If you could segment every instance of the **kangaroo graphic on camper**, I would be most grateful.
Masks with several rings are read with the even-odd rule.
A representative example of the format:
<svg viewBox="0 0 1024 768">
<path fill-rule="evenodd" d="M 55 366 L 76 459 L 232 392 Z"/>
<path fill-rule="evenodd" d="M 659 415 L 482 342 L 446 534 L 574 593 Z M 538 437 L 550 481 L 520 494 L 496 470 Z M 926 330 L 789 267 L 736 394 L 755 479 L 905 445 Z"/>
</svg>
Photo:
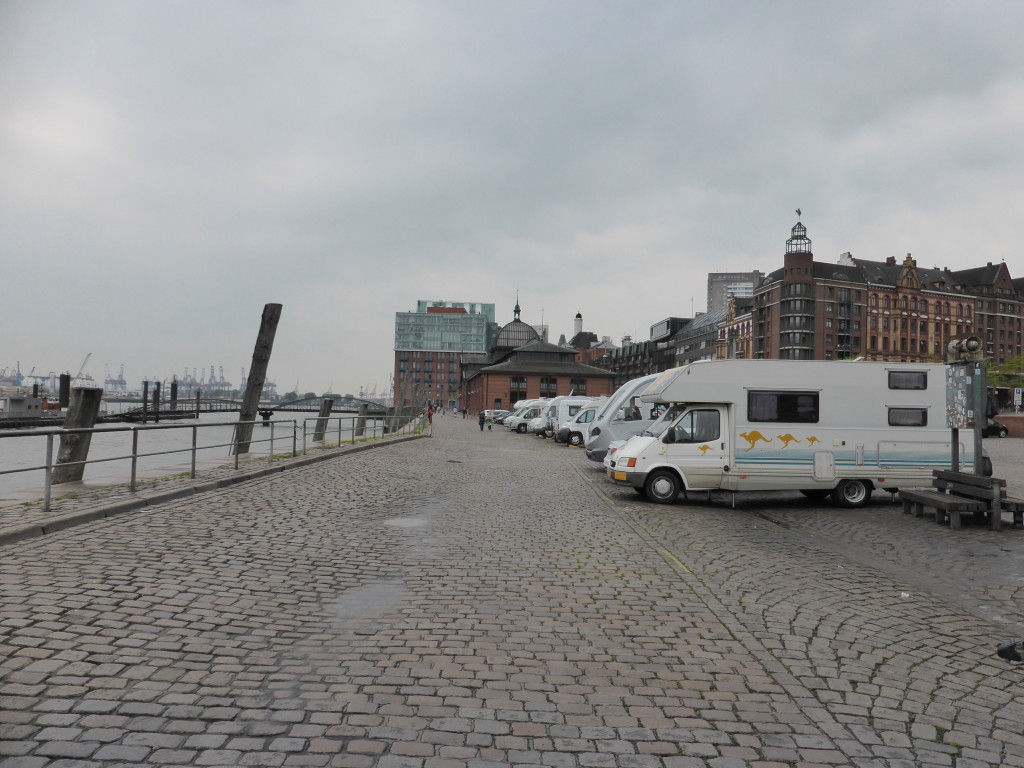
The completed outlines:
<svg viewBox="0 0 1024 768">
<path fill-rule="evenodd" d="M 764 436 L 758 431 L 754 430 L 746 433 L 741 433 L 739 436 L 748 441 L 749 445 L 745 452 L 751 451 L 755 446 L 758 441 L 770 442 L 773 440 Z"/>
</svg>

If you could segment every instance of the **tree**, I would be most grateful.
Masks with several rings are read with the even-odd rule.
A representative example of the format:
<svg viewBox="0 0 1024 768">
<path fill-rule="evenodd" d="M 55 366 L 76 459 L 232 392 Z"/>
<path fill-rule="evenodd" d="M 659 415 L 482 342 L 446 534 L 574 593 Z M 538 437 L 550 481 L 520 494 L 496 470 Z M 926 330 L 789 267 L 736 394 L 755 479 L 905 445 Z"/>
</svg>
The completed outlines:
<svg viewBox="0 0 1024 768">
<path fill-rule="evenodd" d="M 315 392 L 306 392 L 303 396 L 303 398 L 308 399 L 316 398 L 317 396 Z"/>
<path fill-rule="evenodd" d="M 293 391 L 294 392 L 288 392 L 283 395 L 283 399 L 288 402 L 294 401 L 298 399 L 298 393 Z"/>
<path fill-rule="evenodd" d="M 989 386 L 1005 388 L 1007 387 L 1012 388 L 1021 386 L 1022 374 L 1024 370 L 1024 356 L 1016 356 L 1008 361 L 997 370 L 989 366 L 987 381 Z"/>
</svg>

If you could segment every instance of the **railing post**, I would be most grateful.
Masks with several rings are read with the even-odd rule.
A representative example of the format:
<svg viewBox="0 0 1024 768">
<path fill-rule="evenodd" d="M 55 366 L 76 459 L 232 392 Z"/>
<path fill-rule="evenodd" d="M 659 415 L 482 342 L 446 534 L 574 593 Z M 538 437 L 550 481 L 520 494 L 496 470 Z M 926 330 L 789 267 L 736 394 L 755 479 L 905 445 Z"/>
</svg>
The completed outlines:
<svg viewBox="0 0 1024 768">
<path fill-rule="evenodd" d="M 138 427 L 132 427 L 132 445 L 131 466 L 130 487 L 130 491 L 134 493 L 136 490 L 137 463 Z"/>
<path fill-rule="evenodd" d="M 191 477 L 193 480 L 196 476 L 196 466 L 197 444 L 197 440 L 198 426 L 193 425 L 191 428 L 192 432 L 191 466 Z"/>
<path fill-rule="evenodd" d="M 298 425 L 297 420 L 293 420 L 293 428 L 292 432 L 293 438 L 293 443 L 292 456 L 293 458 L 298 455 L 297 450 L 297 437 Z"/>
<path fill-rule="evenodd" d="M 273 463 L 274 457 L 274 442 L 275 422 L 270 423 L 271 430 L 269 448 L 269 461 Z"/>
<path fill-rule="evenodd" d="M 46 447 L 45 487 L 44 488 L 44 512 L 48 513 L 50 510 L 53 461 L 53 434 L 47 434 Z"/>
</svg>

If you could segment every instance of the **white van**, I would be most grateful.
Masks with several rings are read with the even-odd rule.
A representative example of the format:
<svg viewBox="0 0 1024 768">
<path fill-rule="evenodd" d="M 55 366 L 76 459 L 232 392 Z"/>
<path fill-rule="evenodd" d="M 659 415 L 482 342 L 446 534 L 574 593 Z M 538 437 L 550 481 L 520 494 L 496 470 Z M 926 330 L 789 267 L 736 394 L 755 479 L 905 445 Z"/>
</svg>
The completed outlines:
<svg viewBox="0 0 1024 768">
<path fill-rule="evenodd" d="M 600 398 L 590 401 L 568 422 L 559 428 L 555 436 L 556 441 L 574 446 L 583 446 L 589 433 L 589 428 L 596 416 L 607 400 L 607 395 Z"/>
<path fill-rule="evenodd" d="M 640 403 L 639 394 L 662 374 L 651 374 L 627 382 L 619 387 L 598 413 L 591 425 L 585 443 L 587 458 L 597 462 L 602 462 L 607 451 L 608 443 L 614 440 L 625 440 L 649 427 L 661 412 L 663 406 Z"/>
<path fill-rule="evenodd" d="M 696 362 L 665 372 L 641 393 L 642 403 L 667 407 L 663 418 L 619 449 L 606 475 L 614 483 L 633 487 L 655 502 L 670 503 L 687 490 L 796 490 L 812 498 L 829 496 L 841 507 L 866 505 L 875 487 L 893 492 L 901 487 L 929 485 L 933 469 L 950 468 L 952 457 L 952 432 L 946 425 L 946 368 L 944 364 L 850 361 L 716 360 Z M 974 442 L 959 444 L 961 471 L 970 471 L 974 464 Z"/>
<path fill-rule="evenodd" d="M 527 401 L 521 409 L 515 414 L 506 418 L 503 423 L 511 431 L 522 433 L 526 433 L 528 428 L 529 421 L 541 415 L 546 408 L 549 399 L 538 399 L 531 401 Z"/>
<path fill-rule="evenodd" d="M 553 398 L 548 404 L 548 408 L 545 414 L 545 421 L 542 432 L 547 437 L 554 437 L 560 428 L 565 425 L 578 414 L 581 409 L 592 402 L 593 398 L 568 395 Z"/>
</svg>

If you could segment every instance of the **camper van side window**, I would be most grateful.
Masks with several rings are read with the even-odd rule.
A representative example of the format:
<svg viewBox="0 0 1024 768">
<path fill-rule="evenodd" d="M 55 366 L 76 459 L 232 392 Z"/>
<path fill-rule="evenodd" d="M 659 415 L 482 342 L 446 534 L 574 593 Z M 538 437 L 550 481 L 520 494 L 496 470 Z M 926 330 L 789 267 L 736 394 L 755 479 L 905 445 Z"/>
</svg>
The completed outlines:
<svg viewBox="0 0 1024 768">
<path fill-rule="evenodd" d="M 927 409 L 923 408 L 916 408 L 890 407 L 888 410 L 888 422 L 890 426 L 905 426 L 922 427 L 927 426 Z"/>
<path fill-rule="evenodd" d="M 720 437 L 720 414 L 718 410 L 696 410 L 686 413 L 674 426 L 674 443 L 685 443 L 704 442 L 716 440 Z"/>
<path fill-rule="evenodd" d="M 927 390 L 927 371 L 889 371 L 888 376 L 888 386 L 890 390 Z"/>
<path fill-rule="evenodd" d="M 819 397 L 817 392 L 797 392 L 749 391 L 748 396 L 748 421 L 753 422 L 770 422 L 815 423 L 819 422 Z"/>
</svg>

